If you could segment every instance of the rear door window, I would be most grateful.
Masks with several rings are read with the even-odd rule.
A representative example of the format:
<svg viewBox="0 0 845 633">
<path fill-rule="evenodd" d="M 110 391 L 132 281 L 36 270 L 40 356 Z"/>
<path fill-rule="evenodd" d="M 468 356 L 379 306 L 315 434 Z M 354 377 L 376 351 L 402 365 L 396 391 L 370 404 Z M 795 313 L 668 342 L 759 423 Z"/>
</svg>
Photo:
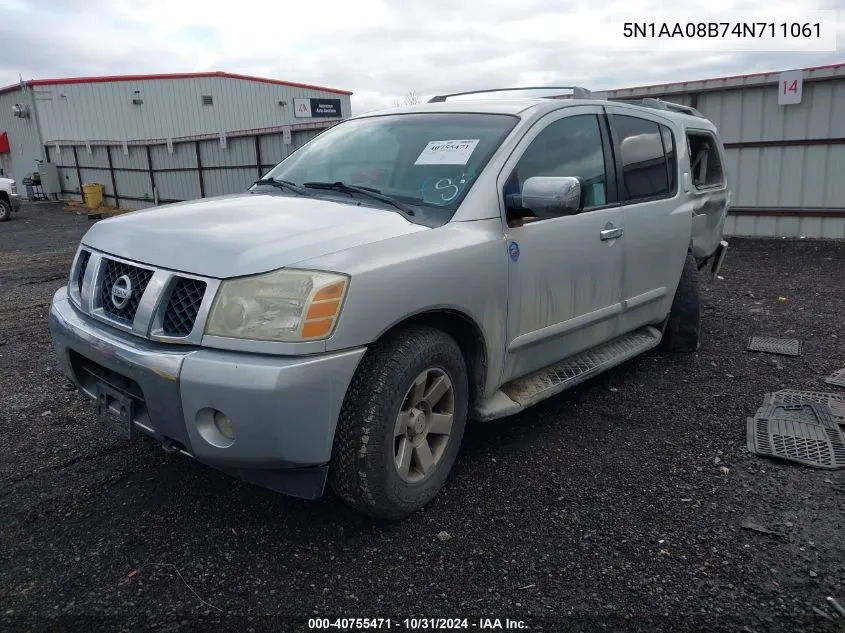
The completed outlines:
<svg viewBox="0 0 845 633">
<path fill-rule="evenodd" d="M 622 187 L 623 199 L 627 201 L 638 201 L 672 196 L 675 188 L 675 174 L 670 172 L 670 161 L 674 161 L 676 154 L 671 132 L 667 129 L 671 146 L 666 147 L 667 135 L 657 122 L 638 117 L 626 115 L 612 115 L 612 123 L 616 132 L 619 157 L 622 169 Z"/>
</svg>

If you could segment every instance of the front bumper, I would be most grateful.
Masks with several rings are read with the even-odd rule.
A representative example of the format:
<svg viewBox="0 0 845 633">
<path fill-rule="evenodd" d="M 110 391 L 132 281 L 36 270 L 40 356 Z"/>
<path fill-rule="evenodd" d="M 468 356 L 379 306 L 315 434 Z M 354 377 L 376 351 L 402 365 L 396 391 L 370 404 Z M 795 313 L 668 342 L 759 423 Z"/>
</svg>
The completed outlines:
<svg viewBox="0 0 845 633">
<path fill-rule="evenodd" d="M 157 343 L 104 326 L 79 312 L 68 299 L 66 287 L 55 293 L 49 314 L 54 349 L 63 372 L 88 396 L 95 399 L 98 385 L 105 381 L 134 400 L 132 427 L 158 439 L 166 448 L 179 450 L 203 463 L 265 487 L 296 496 L 314 498 L 322 495 L 338 415 L 349 383 L 366 348 L 359 348 L 338 353 L 299 357 L 259 355 Z M 202 416 L 211 408 L 223 412 L 234 425 L 237 439 L 228 446 L 214 445 L 200 432 Z"/>
<path fill-rule="evenodd" d="M 22 204 L 22 197 L 18 194 L 10 194 L 10 200 L 12 211 L 15 212 L 19 211 Z"/>
</svg>

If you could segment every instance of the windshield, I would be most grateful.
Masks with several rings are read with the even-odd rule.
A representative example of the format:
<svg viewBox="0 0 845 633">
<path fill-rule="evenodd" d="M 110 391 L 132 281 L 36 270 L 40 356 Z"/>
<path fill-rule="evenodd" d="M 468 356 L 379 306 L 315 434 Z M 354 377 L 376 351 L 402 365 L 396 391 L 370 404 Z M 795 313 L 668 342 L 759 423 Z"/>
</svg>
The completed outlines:
<svg viewBox="0 0 845 633">
<path fill-rule="evenodd" d="M 494 152 L 519 120 L 510 115 L 447 113 L 423 113 L 380 116 L 347 121 L 329 129 L 279 164 L 265 176 L 297 185 L 316 182 L 329 183 L 342 182 L 346 184 L 373 188 L 388 196 L 405 203 L 454 211 Z M 319 194 L 334 195 L 330 190 Z"/>
</svg>

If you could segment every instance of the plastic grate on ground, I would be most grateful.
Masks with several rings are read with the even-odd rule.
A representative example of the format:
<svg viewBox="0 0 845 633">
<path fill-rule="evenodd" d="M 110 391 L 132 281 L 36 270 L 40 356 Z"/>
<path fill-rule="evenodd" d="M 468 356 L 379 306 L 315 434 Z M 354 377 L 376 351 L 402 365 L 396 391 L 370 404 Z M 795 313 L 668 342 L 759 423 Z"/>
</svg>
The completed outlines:
<svg viewBox="0 0 845 633">
<path fill-rule="evenodd" d="M 771 393 L 764 394 L 763 407 L 771 405 L 782 404 L 799 404 L 807 402 L 816 402 L 827 406 L 831 416 L 839 425 L 845 425 L 845 394 L 811 391 L 787 390 L 782 390 Z"/>
<path fill-rule="evenodd" d="M 831 415 L 828 406 L 815 402 L 804 402 L 796 404 L 771 404 L 760 409 L 755 415 L 755 419 L 765 418 L 788 422 L 796 422 L 819 425 L 829 428 L 838 429 L 838 425 Z"/>
<path fill-rule="evenodd" d="M 826 378 L 825 381 L 828 384 L 845 387 L 845 368 L 836 371 Z"/>
<path fill-rule="evenodd" d="M 801 343 L 800 339 L 788 338 L 767 337 L 761 336 L 753 336 L 749 341 L 747 349 L 750 351 L 754 351 L 784 355 L 791 356 L 798 356 L 801 352 Z"/>
<path fill-rule="evenodd" d="M 833 429 L 822 425 L 803 422 L 761 417 L 747 419 L 747 446 L 751 452 L 759 455 L 786 460 L 817 468 L 832 470 L 845 467 L 845 441 L 838 428 Z"/>
</svg>

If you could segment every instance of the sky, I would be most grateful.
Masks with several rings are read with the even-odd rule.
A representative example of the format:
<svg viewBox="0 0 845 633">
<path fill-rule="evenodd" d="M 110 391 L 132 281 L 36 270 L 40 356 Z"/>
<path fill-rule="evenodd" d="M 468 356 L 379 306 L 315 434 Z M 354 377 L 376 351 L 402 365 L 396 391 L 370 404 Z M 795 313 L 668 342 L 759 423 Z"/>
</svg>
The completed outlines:
<svg viewBox="0 0 845 633">
<path fill-rule="evenodd" d="M 318 0 L 314 2 L 229 0 L 0 0 L 0 87 L 25 79 L 99 75 L 215 71 L 220 70 L 352 90 L 353 114 L 392 106 L 412 91 L 422 98 L 445 92 L 506 86 L 547 85 L 577 85 L 599 90 L 813 66 L 845 62 L 845 0 L 801 0 L 801 9 L 838 9 L 837 52 L 678 51 L 665 46 L 635 52 L 615 49 L 607 43 L 622 27 L 622 15 L 649 22 L 662 22 L 671 3 L 661 0 Z M 734 10 L 755 10 L 767 20 L 777 20 L 795 7 L 795 0 L 708 0 L 705 6 L 729 16 Z"/>
</svg>

